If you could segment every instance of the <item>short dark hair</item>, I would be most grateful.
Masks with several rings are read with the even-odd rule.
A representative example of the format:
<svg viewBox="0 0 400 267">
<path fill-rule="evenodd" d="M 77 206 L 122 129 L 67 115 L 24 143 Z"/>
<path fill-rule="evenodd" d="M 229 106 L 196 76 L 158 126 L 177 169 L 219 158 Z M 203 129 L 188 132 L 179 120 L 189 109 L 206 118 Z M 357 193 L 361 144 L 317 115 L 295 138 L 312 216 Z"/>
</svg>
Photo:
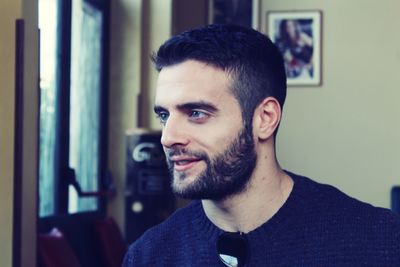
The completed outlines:
<svg viewBox="0 0 400 267">
<path fill-rule="evenodd" d="M 158 72 L 166 67 L 178 64 L 188 60 L 194 60 L 202 62 L 227 72 L 231 75 L 233 82 L 231 89 L 241 108 L 242 116 L 246 126 L 251 126 L 255 108 L 267 97 L 274 97 L 279 103 L 282 109 L 286 96 L 286 74 L 283 59 L 279 51 L 269 38 L 258 31 L 240 26 L 223 24 L 214 24 L 187 31 L 172 37 L 160 46 L 159 50 L 153 54 L 152 59 Z"/>
</svg>

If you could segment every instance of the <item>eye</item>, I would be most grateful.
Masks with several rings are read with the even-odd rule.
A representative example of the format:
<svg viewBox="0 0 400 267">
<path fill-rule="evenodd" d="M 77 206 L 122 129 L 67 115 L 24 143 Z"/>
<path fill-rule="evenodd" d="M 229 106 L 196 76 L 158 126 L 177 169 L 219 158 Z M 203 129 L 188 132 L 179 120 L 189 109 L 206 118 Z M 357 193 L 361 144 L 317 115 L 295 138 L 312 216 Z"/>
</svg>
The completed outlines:
<svg viewBox="0 0 400 267">
<path fill-rule="evenodd" d="M 157 117 L 160 121 L 160 123 L 164 125 L 167 121 L 169 116 L 169 113 L 167 112 L 159 112 L 158 114 L 157 112 Z"/>
<path fill-rule="evenodd" d="M 189 115 L 191 120 L 196 121 L 202 121 L 208 118 L 209 116 L 209 114 L 205 112 L 197 110 L 192 110 Z"/>
</svg>

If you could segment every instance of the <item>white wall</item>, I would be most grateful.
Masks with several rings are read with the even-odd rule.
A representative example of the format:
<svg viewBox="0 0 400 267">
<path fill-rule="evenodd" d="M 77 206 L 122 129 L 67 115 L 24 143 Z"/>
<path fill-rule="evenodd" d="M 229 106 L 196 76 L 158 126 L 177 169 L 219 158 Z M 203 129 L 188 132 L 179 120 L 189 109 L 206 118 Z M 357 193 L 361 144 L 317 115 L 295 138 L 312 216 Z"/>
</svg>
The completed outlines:
<svg viewBox="0 0 400 267">
<path fill-rule="evenodd" d="M 400 54 L 400 35 L 398 34 L 400 2 L 396 0 L 387 0 L 383 1 L 369 0 L 348 1 L 344 0 L 329 1 L 309 0 L 296 1 L 290 0 L 263 0 L 261 6 L 262 26 L 265 26 L 265 12 L 275 10 L 303 10 L 320 9 L 323 14 L 322 39 L 323 83 L 321 87 L 289 88 L 287 100 L 277 146 L 279 159 L 284 168 L 306 175 L 320 182 L 333 184 L 345 192 L 355 197 L 378 206 L 390 207 L 390 190 L 393 185 L 400 184 L 400 115 L 400 76 L 399 72 Z"/>
</svg>

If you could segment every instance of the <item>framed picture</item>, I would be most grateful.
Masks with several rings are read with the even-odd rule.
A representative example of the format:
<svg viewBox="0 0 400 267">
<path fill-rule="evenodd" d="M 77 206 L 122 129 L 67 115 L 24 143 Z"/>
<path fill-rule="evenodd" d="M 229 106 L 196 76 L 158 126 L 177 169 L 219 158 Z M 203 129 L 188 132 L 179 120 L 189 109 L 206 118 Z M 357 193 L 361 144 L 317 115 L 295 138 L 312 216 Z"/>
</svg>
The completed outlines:
<svg viewBox="0 0 400 267">
<path fill-rule="evenodd" d="M 311 11 L 279 12 L 267 12 L 267 33 L 271 39 L 276 45 L 282 54 L 285 65 L 288 85 L 298 86 L 309 85 L 314 86 L 321 85 L 322 81 L 321 64 L 321 30 L 322 16 L 320 11 Z"/>
<path fill-rule="evenodd" d="M 259 25 L 259 0 L 209 0 L 209 12 L 208 19 L 209 23 L 228 24 L 235 24 L 247 27 L 252 27 L 257 29 Z"/>
</svg>

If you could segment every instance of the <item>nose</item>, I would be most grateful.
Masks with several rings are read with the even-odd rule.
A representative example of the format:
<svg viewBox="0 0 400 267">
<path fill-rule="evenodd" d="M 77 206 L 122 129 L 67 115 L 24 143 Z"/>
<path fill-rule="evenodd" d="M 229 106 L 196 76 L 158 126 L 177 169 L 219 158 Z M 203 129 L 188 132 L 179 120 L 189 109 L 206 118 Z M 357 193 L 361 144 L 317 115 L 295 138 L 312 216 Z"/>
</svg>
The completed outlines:
<svg viewBox="0 0 400 267">
<path fill-rule="evenodd" d="M 187 133 L 185 133 L 184 127 L 181 122 L 180 124 L 178 118 L 174 118 L 174 117 L 170 115 L 162 130 L 161 143 L 164 147 L 169 148 L 179 145 L 182 146 L 188 145 L 189 141 Z"/>
</svg>

